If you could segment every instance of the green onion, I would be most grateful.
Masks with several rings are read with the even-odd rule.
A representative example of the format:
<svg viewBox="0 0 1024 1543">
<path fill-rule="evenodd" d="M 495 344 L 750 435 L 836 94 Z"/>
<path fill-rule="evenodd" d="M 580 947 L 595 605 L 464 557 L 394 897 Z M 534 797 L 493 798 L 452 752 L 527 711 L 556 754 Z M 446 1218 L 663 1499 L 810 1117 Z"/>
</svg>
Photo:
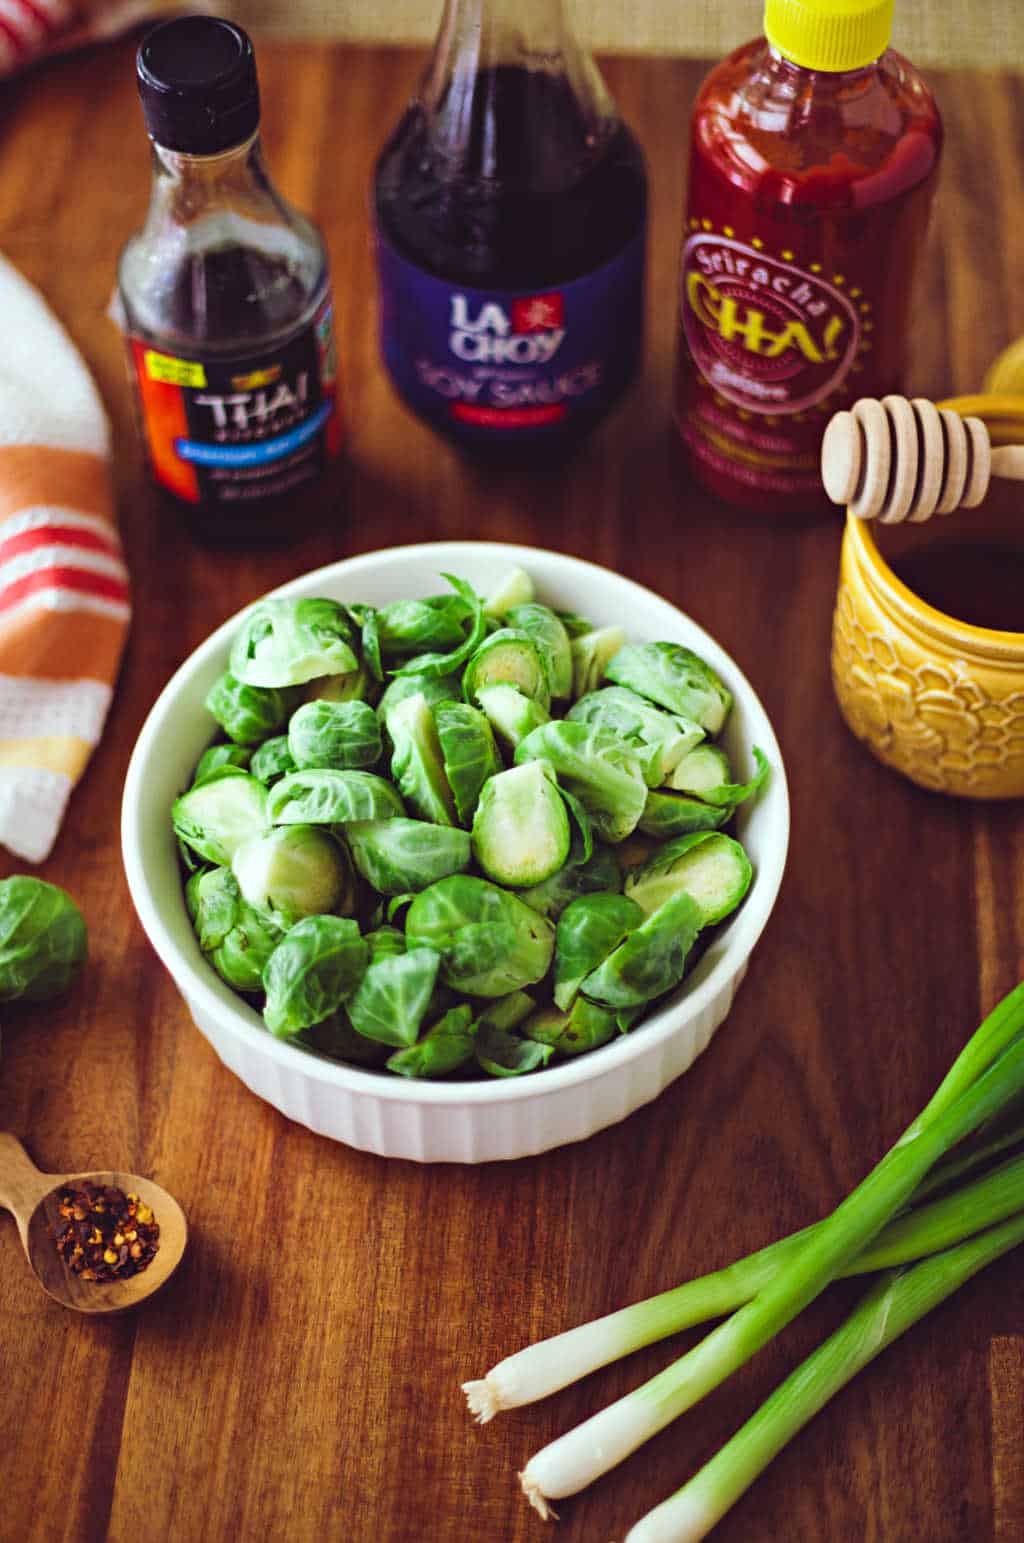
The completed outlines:
<svg viewBox="0 0 1024 1543">
<path fill-rule="evenodd" d="M 684 1329 L 728 1313 L 745 1304 L 795 1258 L 816 1227 L 809 1227 L 715 1272 L 532 1345 L 501 1361 L 482 1379 L 463 1384 L 471 1410 L 483 1424 L 500 1411 L 540 1400 L 612 1361 Z M 959 1242 L 1024 1208 L 1024 1158 L 1023 1154 L 1004 1163 L 981 1178 L 891 1221 L 868 1247 L 843 1269 L 842 1275 L 859 1275 L 915 1260 Z M 1016 1135 L 1024 1139 L 1024 1127 Z"/>
<path fill-rule="evenodd" d="M 625 1543 L 695 1543 L 709 1532 L 777 1454 L 835 1394 L 886 1347 L 984 1267 L 1024 1240 L 1023 1213 L 949 1250 L 935 1254 L 908 1269 L 884 1273 L 838 1330 L 781 1384 L 746 1424 L 684 1487 L 641 1519 L 629 1532 Z"/>
<path fill-rule="evenodd" d="M 1006 1107 L 1024 1088 L 1024 1035 L 1018 1039 L 1024 1018 L 1024 984 L 1020 985 L 980 1026 L 927 1106 L 851 1195 L 804 1239 L 796 1255 L 744 1305 L 685 1356 L 650 1381 L 535 1454 L 520 1476 L 524 1492 L 543 1517 L 549 1514 L 547 1499 L 576 1493 L 629 1454 L 717 1386 L 796 1316 L 853 1260 L 907 1202 L 932 1167 L 949 1150 Z"/>
</svg>

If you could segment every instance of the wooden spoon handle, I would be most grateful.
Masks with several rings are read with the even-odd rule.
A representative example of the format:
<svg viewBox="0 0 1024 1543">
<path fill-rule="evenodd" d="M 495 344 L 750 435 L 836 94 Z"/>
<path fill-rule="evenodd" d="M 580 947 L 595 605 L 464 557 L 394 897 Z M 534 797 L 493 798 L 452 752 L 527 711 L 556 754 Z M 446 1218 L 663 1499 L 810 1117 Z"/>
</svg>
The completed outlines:
<svg viewBox="0 0 1024 1543">
<path fill-rule="evenodd" d="M 0 1132 L 0 1206 L 13 1212 L 21 1224 L 25 1224 L 38 1203 L 54 1186 L 55 1176 L 44 1174 L 36 1168 L 19 1140 L 12 1133 Z"/>
<path fill-rule="evenodd" d="M 1018 480 L 1024 480 L 1024 446 L 1013 445 L 1001 447 L 993 450 L 991 458 L 992 472 L 1000 477 Z"/>
</svg>

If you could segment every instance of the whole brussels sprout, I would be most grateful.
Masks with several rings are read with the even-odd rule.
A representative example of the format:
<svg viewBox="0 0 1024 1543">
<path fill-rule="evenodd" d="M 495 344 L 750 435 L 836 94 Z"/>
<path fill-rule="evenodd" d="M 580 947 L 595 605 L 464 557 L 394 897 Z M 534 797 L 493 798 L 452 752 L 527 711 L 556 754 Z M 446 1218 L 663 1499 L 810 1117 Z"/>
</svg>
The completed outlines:
<svg viewBox="0 0 1024 1543">
<path fill-rule="evenodd" d="M 352 646 L 355 638 L 344 607 L 334 600 L 323 598 L 294 599 L 270 598 L 256 604 L 244 617 L 231 649 L 230 670 L 233 676 L 253 687 L 280 687 L 300 685 L 318 677 L 355 671 L 359 663 Z"/>
<path fill-rule="evenodd" d="M 456 875 L 439 881 L 416 896 L 406 915 L 406 935 L 408 947 L 427 946 L 442 954 L 442 980 L 448 985 L 471 996 L 500 997 L 541 980 L 550 965 L 554 944 L 554 927 L 516 897 L 486 881 L 469 876 Z"/>
<path fill-rule="evenodd" d="M 634 691 L 674 713 L 695 721 L 710 734 L 717 734 L 723 726 L 732 702 L 732 695 L 711 667 L 693 651 L 680 645 L 664 641 L 624 645 L 608 663 L 605 672 L 607 678 Z"/>
<path fill-rule="evenodd" d="M 376 774 L 354 770 L 311 769 L 288 774 L 271 788 L 267 804 L 267 814 L 272 824 L 344 824 L 356 820 L 373 820 L 405 815 L 405 809 L 399 794 L 391 784 Z"/>
<path fill-rule="evenodd" d="M 22 999 L 35 1002 L 56 998 L 69 988 L 87 957 L 87 928 L 78 907 L 63 888 L 31 876 L 15 875 L 0 882 L 0 1001 Z"/>
<path fill-rule="evenodd" d="M 288 726 L 288 749 L 297 769 L 366 769 L 380 758 L 382 747 L 379 719 L 371 706 L 362 701 L 335 702 L 316 700 L 304 704 L 293 713 Z"/>
<path fill-rule="evenodd" d="M 243 745 L 254 745 L 283 727 L 297 702 L 293 693 L 275 689 L 257 687 L 239 680 L 228 671 L 216 680 L 205 698 L 205 706 L 231 740 Z"/>
<path fill-rule="evenodd" d="M 263 1017 L 270 1031 L 278 1037 L 289 1037 L 328 1018 L 354 993 L 366 969 L 369 951 L 354 920 L 324 915 L 306 917 L 291 927 L 272 953 L 262 974 L 266 997 Z"/>
<path fill-rule="evenodd" d="M 470 834 L 455 827 L 402 818 L 388 818 L 383 820 L 355 821 L 346 825 L 344 835 L 355 866 L 378 894 L 393 896 L 420 891 L 443 877 L 463 871 L 470 866 L 472 854 Z"/>
</svg>

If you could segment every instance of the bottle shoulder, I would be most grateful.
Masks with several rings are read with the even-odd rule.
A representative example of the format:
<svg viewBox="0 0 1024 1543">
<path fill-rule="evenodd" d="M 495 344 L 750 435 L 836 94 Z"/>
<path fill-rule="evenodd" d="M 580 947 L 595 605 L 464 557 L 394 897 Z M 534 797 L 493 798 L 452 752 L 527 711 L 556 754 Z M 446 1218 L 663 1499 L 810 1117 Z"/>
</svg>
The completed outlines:
<svg viewBox="0 0 1024 1543">
<path fill-rule="evenodd" d="M 836 74 L 802 69 L 780 57 L 763 37 L 741 47 L 714 68 L 701 86 L 691 120 L 691 151 L 695 164 L 710 166 L 741 190 L 791 203 L 854 204 L 859 208 L 887 201 L 928 178 L 939 160 L 943 135 L 941 118 L 932 92 L 918 70 L 892 49 L 863 69 Z"/>
</svg>

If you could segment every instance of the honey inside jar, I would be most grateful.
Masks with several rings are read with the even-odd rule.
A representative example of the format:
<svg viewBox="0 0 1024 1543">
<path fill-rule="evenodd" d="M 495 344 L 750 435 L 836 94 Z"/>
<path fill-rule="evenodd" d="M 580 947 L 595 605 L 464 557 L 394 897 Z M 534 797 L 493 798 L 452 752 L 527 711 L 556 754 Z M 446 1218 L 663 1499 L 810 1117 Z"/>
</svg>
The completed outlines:
<svg viewBox="0 0 1024 1543">
<path fill-rule="evenodd" d="M 880 553 L 898 579 L 924 603 L 964 624 L 994 630 L 1024 633 L 1024 494 L 1019 485 L 993 482 L 983 505 L 932 518 L 928 522 L 887 527 L 876 522 L 873 533 Z"/>
</svg>

